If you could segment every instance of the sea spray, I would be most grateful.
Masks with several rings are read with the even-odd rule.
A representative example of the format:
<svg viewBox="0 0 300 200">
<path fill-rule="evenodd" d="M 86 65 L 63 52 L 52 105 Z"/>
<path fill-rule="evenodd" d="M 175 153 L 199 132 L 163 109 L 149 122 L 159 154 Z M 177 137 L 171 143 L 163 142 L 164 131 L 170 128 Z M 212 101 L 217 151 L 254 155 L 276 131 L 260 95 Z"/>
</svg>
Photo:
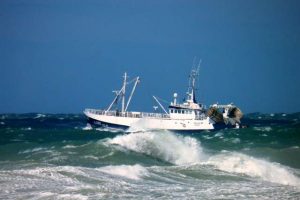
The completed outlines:
<svg viewBox="0 0 300 200">
<path fill-rule="evenodd" d="M 106 166 L 98 169 L 99 171 L 113 175 L 129 178 L 129 179 L 140 180 L 142 176 L 147 176 L 148 172 L 146 168 L 140 165 L 136 164 L 137 165 L 128 165 L 110 166 Z"/>
<path fill-rule="evenodd" d="M 199 141 L 194 138 L 186 136 L 187 137 L 180 136 L 175 134 L 168 131 L 153 131 L 151 132 L 149 131 L 147 132 L 131 133 L 127 135 L 121 135 L 107 141 L 111 144 L 116 144 L 131 150 L 158 158 L 163 160 L 177 165 L 197 163 L 204 159 L 204 155 Z"/>
<path fill-rule="evenodd" d="M 300 114 L 287 114 L 284 118 L 277 114 L 271 118 L 267 115 L 258 114 L 254 116 L 249 115 L 245 117 L 245 123 L 250 127 L 243 129 L 231 129 L 214 132 L 172 133 L 165 131 L 144 130 L 149 139 L 136 132 L 140 137 L 135 141 L 137 150 L 129 147 L 122 143 L 120 138 L 131 138 L 133 134 L 124 135 L 124 131 L 115 132 L 111 129 L 103 128 L 86 131 L 80 129 L 86 126 L 88 120 L 82 115 L 48 114 L 44 117 L 35 118 L 37 113 L 19 115 L 13 114 L 0 115 L 1 120 L 0 131 L 0 199 L 159 199 L 289 199 L 299 199 L 300 191 L 299 183 L 300 173 L 300 123 Z M 119 136 L 120 144 L 110 144 Z M 187 151 L 179 150 L 181 144 Z M 137 179 L 125 177 L 135 175 Z M 151 134 L 156 134 L 151 140 Z"/>
<path fill-rule="evenodd" d="M 290 185 L 300 187 L 300 179 L 285 167 L 277 163 L 274 163 L 259 159 L 240 153 L 224 151 L 215 155 L 208 155 L 204 154 L 199 141 L 194 138 L 187 136 L 183 136 L 172 133 L 168 131 L 146 131 L 148 132 L 131 133 L 127 135 L 120 135 L 108 141 L 111 144 L 117 144 L 130 150 L 152 156 L 177 165 L 188 165 L 192 164 L 207 165 L 213 165 L 216 169 L 232 173 L 237 173 L 252 177 L 257 177 L 265 181 L 286 185 Z"/>
<path fill-rule="evenodd" d="M 226 172 L 243 174 L 248 176 L 261 178 L 262 180 L 285 185 L 290 185 L 300 187 L 300 179 L 293 174 L 288 168 L 281 165 L 277 163 L 274 163 L 252 157 L 244 154 L 232 152 L 227 152 L 225 151 L 221 153 L 210 157 L 207 162 L 203 162 L 202 164 L 208 164 L 212 165 L 218 169 Z"/>
</svg>

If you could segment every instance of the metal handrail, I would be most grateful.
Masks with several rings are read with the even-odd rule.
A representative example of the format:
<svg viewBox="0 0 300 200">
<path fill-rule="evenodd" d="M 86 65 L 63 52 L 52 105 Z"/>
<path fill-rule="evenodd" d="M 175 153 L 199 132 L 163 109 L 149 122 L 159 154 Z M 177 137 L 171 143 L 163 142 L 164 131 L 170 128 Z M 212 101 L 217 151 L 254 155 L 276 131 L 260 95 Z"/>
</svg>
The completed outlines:
<svg viewBox="0 0 300 200">
<path fill-rule="evenodd" d="M 137 112 L 127 112 L 109 111 L 93 109 L 85 109 L 85 111 L 83 112 L 90 113 L 100 115 L 112 116 L 123 117 L 140 118 L 170 118 L 169 114 L 155 113 Z"/>
<path fill-rule="evenodd" d="M 85 109 L 85 111 L 83 112 L 90 113 L 100 115 L 112 116 L 121 117 L 141 118 L 170 118 L 170 116 L 169 114 L 157 113 L 139 112 L 127 112 L 111 111 L 92 109 Z M 206 119 L 206 116 L 202 114 L 198 115 L 196 115 L 195 118 L 197 120 L 202 120 Z"/>
</svg>

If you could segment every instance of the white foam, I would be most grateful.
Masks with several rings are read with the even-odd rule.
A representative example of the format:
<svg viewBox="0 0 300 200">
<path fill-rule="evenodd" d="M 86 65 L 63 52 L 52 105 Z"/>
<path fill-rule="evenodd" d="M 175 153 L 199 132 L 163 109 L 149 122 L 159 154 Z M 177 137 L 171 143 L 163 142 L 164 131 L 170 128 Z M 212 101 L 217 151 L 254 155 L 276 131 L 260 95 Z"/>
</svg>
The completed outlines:
<svg viewBox="0 0 300 200">
<path fill-rule="evenodd" d="M 110 132 L 114 133 L 123 132 L 124 130 L 119 128 L 105 127 L 100 127 L 95 129 L 98 131 L 99 131 L 103 132 L 102 131 L 106 132 Z"/>
<path fill-rule="evenodd" d="M 0 124 L 2 125 L 6 125 L 4 124 L 6 123 L 1 121 Z"/>
<path fill-rule="evenodd" d="M 36 148 L 24 150 L 25 151 L 21 151 L 17 154 L 22 154 L 31 153 L 43 151 L 47 150 L 47 148 L 37 147 Z"/>
<path fill-rule="evenodd" d="M 59 182 L 70 183 L 75 183 L 79 182 L 77 180 L 64 175 L 62 174 L 65 172 L 77 175 L 81 175 L 84 176 L 85 174 L 82 170 L 77 167 L 69 166 L 59 166 L 57 167 L 38 167 L 31 169 L 27 169 L 15 170 L 11 171 L 16 175 L 20 175 L 24 176 L 25 175 L 29 175 L 37 177 L 42 178 L 45 180 L 49 179 L 54 180 Z"/>
<path fill-rule="evenodd" d="M 50 199 L 48 198 L 55 199 L 65 199 L 84 200 L 88 199 L 88 196 L 86 196 L 79 194 L 59 194 L 51 192 L 41 192 L 36 196 L 38 196 L 43 199 Z"/>
<path fill-rule="evenodd" d="M 99 160 L 99 158 L 95 156 L 89 155 L 85 155 L 84 158 L 88 159 Z"/>
<path fill-rule="evenodd" d="M 147 132 L 133 133 L 126 135 L 121 135 L 107 141 L 111 144 L 117 144 L 121 146 L 131 150 L 149 155 L 177 165 L 188 164 L 196 163 L 200 161 L 203 157 L 202 149 L 199 142 L 195 138 L 179 136 L 167 131 L 160 132 Z"/>
<path fill-rule="evenodd" d="M 186 136 L 185 137 L 166 131 L 154 132 L 133 133 L 126 135 L 120 135 L 107 141 L 108 144 L 117 144 L 127 149 L 146 154 L 177 165 L 197 164 L 204 165 L 211 165 L 219 170 L 231 173 L 237 173 L 252 177 L 257 177 L 265 181 L 286 185 L 290 185 L 300 187 L 300 179 L 293 173 L 292 169 L 290 169 L 277 163 L 270 162 L 239 153 L 231 152 L 224 150 L 219 154 L 210 156 L 204 154 L 200 144 L 196 139 Z M 234 138 L 231 142 L 236 143 L 240 142 L 240 138 Z"/>
<path fill-rule="evenodd" d="M 241 142 L 242 141 L 238 138 L 235 138 L 231 139 L 231 142 L 235 144 L 237 144 Z"/>
<path fill-rule="evenodd" d="M 150 126 L 148 124 L 149 122 L 145 119 L 142 118 L 136 122 L 132 124 L 131 125 L 126 131 L 126 132 L 130 133 L 139 132 L 143 132 L 150 131 L 150 129 L 146 128 Z"/>
<path fill-rule="evenodd" d="M 215 156 L 210 157 L 207 162 L 202 164 L 209 164 L 214 166 L 220 170 L 232 173 L 239 173 L 244 174 L 248 176 L 261 178 L 263 180 L 280 184 L 296 186 L 300 187 L 300 179 L 293 174 L 290 170 L 283 166 L 277 163 L 273 163 L 266 161 L 254 158 L 243 154 L 237 153 L 224 152 Z"/>
<path fill-rule="evenodd" d="M 265 132 L 269 132 L 273 129 L 271 127 L 267 126 L 265 127 L 253 127 L 254 130 L 259 131 Z"/>
<path fill-rule="evenodd" d="M 92 128 L 91 124 L 87 123 L 85 127 L 82 128 L 82 130 L 92 130 Z"/>
<path fill-rule="evenodd" d="M 71 145 L 66 145 L 62 147 L 64 148 L 62 149 L 68 149 L 77 148 L 77 146 Z"/>
<path fill-rule="evenodd" d="M 36 118 L 35 116 L 34 119 L 46 117 L 46 115 L 44 114 L 37 114 Z"/>
<path fill-rule="evenodd" d="M 140 165 L 136 164 L 137 165 L 127 165 L 111 166 L 101 167 L 103 168 L 98 168 L 99 171 L 113 175 L 115 175 L 125 177 L 130 179 L 139 180 L 144 176 L 147 176 L 148 172 L 146 168 Z"/>
<path fill-rule="evenodd" d="M 221 132 L 219 132 L 215 134 L 214 137 L 218 137 L 223 138 L 223 135 L 225 135 Z"/>
</svg>

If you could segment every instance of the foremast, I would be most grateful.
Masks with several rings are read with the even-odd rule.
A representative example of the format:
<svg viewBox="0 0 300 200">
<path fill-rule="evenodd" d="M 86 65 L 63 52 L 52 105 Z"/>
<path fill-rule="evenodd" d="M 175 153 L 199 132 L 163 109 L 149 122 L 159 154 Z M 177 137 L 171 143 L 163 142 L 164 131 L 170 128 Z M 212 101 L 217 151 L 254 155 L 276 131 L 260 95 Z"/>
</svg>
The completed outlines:
<svg viewBox="0 0 300 200">
<path fill-rule="evenodd" d="M 121 107 L 121 112 L 124 113 L 126 112 L 131 101 L 133 95 L 135 91 L 137 85 L 140 81 L 140 79 L 141 78 L 137 77 L 128 82 L 127 81 L 128 77 L 126 72 L 125 71 L 123 78 L 123 84 L 121 89 L 113 92 L 115 92 L 116 96 L 115 97 L 109 106 L 106 110 L 106 112 L 110 111 L 113 106 L 118 103 L 120 97 L 122 98 Z M 135 82 L 129 97 L 126 105 L 126 86 L 133 82 Z"/>
</svg>

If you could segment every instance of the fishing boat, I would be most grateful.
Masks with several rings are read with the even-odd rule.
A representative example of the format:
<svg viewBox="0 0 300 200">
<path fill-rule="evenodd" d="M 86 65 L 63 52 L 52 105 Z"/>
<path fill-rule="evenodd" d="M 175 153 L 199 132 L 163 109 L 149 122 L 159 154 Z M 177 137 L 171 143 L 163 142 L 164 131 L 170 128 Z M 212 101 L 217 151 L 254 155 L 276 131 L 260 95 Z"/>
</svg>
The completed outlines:
<svg viewBox="0 0 300 200">
<path fill-rule="evenodd" d="M 185 100 L 181 103 L 177 100 L 178 94 L 174 93 L 172 102 L 169 105 L 167 109 L 163 106 L 158 97 L 152 96 L 157 103 L 154 107 L 156 111 L 159 106 L 163 112 L 154 112 L 150 113 L 148 112 L 128 111 L 129 106 L 132 98 L 137 86 L 140 82 L 139 76 L 129 81 L 126 71 L 123 77 L 123 84 L 120 90 L 114 91 L 116 95 L 115 97 L 107 109 L 85 109 L 84 112 L 91 124 L 104 127 L 118 128 L 127 129 L 133 127 L 137 127 L 145 129 L 161 129 L 175 131 L 189 131 L 212 130 L 223 128 L 240 128 L 240 120 L 243 115 L 240 109 L 231 103 L 226 105 L 214 104 L 206 108 L 206 106 L 196 101 L 196 81 L 199 74 L 200 62 L 197 68 L 192 69 L 189 78 L 189 85 Z M 133 83 L 133 86 L 127 101 L 126 100 L 126 86 Z M 119 105 L 121 100 L 121 108 Z"/>
</svg>

